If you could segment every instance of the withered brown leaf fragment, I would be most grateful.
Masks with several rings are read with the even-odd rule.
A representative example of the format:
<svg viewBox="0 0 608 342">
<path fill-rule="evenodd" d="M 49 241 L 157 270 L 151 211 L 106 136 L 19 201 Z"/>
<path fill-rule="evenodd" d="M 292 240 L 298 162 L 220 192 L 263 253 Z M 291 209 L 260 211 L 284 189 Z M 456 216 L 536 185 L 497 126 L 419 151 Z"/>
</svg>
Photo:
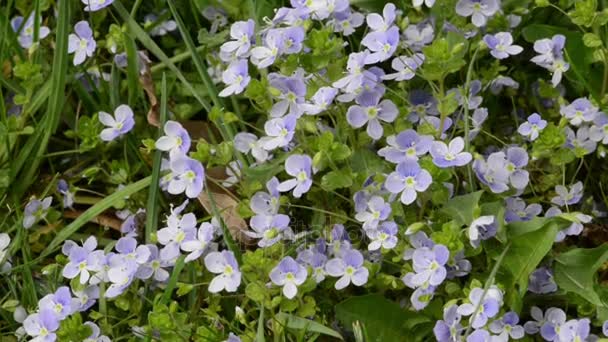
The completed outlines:
<svg viewBox="0 0 608 342">
<path fill-rule="evenodd" d="M 211 216 L 214 213 L 212 200 L 209 195 L 213 196 L 213 200 L 228 230 L 236 242 L 248 246 L 253 245 L 254 241 L 244 233 L 248 230 L 248 223 L 239 215 L 238 208 L 239 202 L 229 193 L 225 190 L 208 182 L 209 190 L 205 189 L 198 197 L 199 201 L 203 207 Z M 214 168 L 207 171 L 208 175 L 212 175 L 215 179 L 226 179 L 225 171 L 221 168 Z"/>
</svg>

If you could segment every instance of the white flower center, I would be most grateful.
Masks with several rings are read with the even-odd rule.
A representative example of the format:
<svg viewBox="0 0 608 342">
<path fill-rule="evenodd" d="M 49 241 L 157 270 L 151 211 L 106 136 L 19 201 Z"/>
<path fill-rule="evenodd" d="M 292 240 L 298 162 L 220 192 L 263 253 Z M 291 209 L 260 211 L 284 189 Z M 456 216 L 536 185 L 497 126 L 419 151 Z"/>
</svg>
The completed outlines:
<svg viewBox="0 0 608 342">
<path fill-rule="evenodd" d="M 302 170 L 302 171 L 299 172 L 297 176 L 297 180 L 301 182 L 307 180 L 308 177 L 306 172 Z"/>
<path fill-rule="evenodd" d="M 410 176 L 408 176 L 407 178 L 406 176 L 405 182 L 408 187 L 412 187 L 416 185 L 416 181 L 414 177 Z"/>
<path fill-rule="evenodd" d="M 230 275 L 234 272 L 233 268 L 229 265 L 226 265 L 224 269 L 224 274 L 226 275 Z"/>
<path fill-rule="evenodd" d="M 183 241 L 184 240 L 186 236 L 184 232 L 183 231 L 179 231 L 176 235 L 175 237 L 175 241 L 179 243 Z"/>
<path fill-rule="evenodd" d="M 378 113 L 378 109 L 374 107 L 371 107 L 367 109 L 367 114 L 370 119 L 377 117 Z"/>
<path fill-rule="evenodd" d="M 196 174 L 191 170 L 185 173 L 185 178 L 191 182 L 196 178 Z"/>
<path fill-rule="evenodd" d="M 275 227 L 272 227 L 264 232 L 264 238 L 267 239 L 272 239 L 279 235 L 279 230 Z"/>
</svg>

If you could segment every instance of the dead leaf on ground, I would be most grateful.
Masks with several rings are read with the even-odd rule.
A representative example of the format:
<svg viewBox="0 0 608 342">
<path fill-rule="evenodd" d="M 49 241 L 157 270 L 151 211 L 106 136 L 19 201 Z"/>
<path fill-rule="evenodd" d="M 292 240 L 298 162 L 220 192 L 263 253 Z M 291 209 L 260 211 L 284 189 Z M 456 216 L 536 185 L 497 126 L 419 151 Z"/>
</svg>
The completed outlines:
<svg viewBox="0 0 608 342">
<path fill-rule="evenodd" d="M 239 215 L 238 208 L 239 201 L 234 198 L 235 197 L 219 187 L 215 186 L 211 183 L 207 183 L 209 186 L 209 192 L 213 197 L 216 206 L 227 228 L 235 241 L 248 246 L 253 244 L 254 242 L 250 237 L 244 234 L 248 229 L 248 223 Z M 210 197 L 207 191 L 203 191 L 198 197 L 199 201 L 205 210 L 211 215 L 213 215 L 213 205 Z M 214 178 L 225 179 L 226 176 L 223 168 L 214 168 L 207 171 L 209 174 L 214 176 Z"/>
<path fill-rule="evenodd" d="M 122 223 L 120 219 L 106 215 L 101 214 L 90 219 L 89 222 L 102 226 L 109 227 L 120 232 Z M 78 211 L 63 211 L 63 217 L 71 219 L 75 219 L 82 215 L 85 212 L 76 210 Z"/>
<path fill-rule="evenodd" d="M 160 127 L 160 120 L 159 109 L 160 105 L 157 96 L 156 97 L 154 83 L 148 64 L 146 64 L 143 74 L 140 74 L 140 82 L 144 90 L 148 97 L 150 104 L 150 108 L 147 114 L 147 120 L 149 124 L 156 127 Z"/>
</svg>

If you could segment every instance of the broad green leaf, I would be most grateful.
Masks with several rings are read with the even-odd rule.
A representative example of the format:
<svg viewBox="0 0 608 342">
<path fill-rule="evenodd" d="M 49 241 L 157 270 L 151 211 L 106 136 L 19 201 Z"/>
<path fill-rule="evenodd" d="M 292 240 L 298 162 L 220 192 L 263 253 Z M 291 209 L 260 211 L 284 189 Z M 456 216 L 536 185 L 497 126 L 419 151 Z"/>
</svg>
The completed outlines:
<svg viewBox="0 0 608 342">
<path fill-rule="evenodd" d="M 386 163 L 374 152 L 368 149 L 362 148 L 354 151 L 352 155 L 352 168 L 354 172 L 362 172 L 367 175 L 371 175 L 377 173 L 384 172 L 386 167 Z"/>
<path fill-rule="evenodd" d="M 551 249 L 558 230 L 558 224 L 553 221 L 549 221 L 538 229 L 522 234 L 510 238 L 511 245 L 505 256 L 503 263 L 503 267 L 511 274 L 512 283 L 506 287 L 515 291 L 515 285 L 519 285 L 520 296 L 527 291 L 529 275 L 537 266 Z"/>
<path fill-rule="evenodd" d="M 257 180 L 264 183 L 275 175 L 283 170 L 283 164 L 288 155 L 285 154 L 272 161 L 258 166 L 246 168 L 243 172 L 244 175 L 247 180 Z"/>
<path fill-rule="evenodd" d="M 555 279 L 560 289 L 578 294 L 594 305 L 608 307 L 608 302 L 604 297 L 603 301 L 594 288 L 595 283 L 594 278 L 596 272 L 608 259 L 608 244 L 591 249 L 576 248 L 561 254 L 555 258 Z"/>
<path fill-rule="evenodd" d="M 593 24 L 596 16 L 597 0 L 576 0 L 575 3 L 575 9 L 568 13 L 571 19 L 574 24 L 581 25 L 587 27 L 591 27 Z"/>
<path fill-rule="evenodd" d="M 350 187 L 353 183 L 350 173 L 351 173 L 349 169 L 341 169 L 343 170 L 332 171 L 323 176 L 321 181 L 321 185 L 325 188 L 329 190 L 333 190 L 341 188 L 345 188 Z"/>
<path fill-rule="evenodd" d="M 447 202 L 441 211 L 462 225 L 470 225 L 479 211 L 479 206 L 478 204 L 483 191 L 479 191 L 468 194 L 454 197 Z"/>
<path fill-rule="evenodd" d="M 284 321 L 287 328 L 322 334 L 334 337 L 343 340 L 343 337 L 339 333 L 332 329 L 315 321 L 288 314 L 281 312 L 274 317 L 280 321 Z"/>
<path fill-rule="evenodd" d="M 367 342 L 392 342 L 403 341 L 407 333 L 406 325 L 409 318 L 418 316 L 421 314 L 405 311 L 398 304 L 383 297 L 383 296 L 376 294 L 360 296 L 350 298 L 336 305 L 335 310 L 337 319 L 344 325 L 345 329 L 351 331 L 354 322 L 359 322 L 367 333 L 370 338 Z"/>
</svg>

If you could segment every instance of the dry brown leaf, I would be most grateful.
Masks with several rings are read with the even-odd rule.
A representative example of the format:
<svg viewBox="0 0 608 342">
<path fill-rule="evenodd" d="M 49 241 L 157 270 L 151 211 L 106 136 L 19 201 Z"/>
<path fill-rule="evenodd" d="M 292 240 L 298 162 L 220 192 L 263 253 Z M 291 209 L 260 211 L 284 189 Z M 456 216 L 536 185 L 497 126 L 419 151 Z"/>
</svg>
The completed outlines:
<svg viewBox="0 0 608 342">
<path fill-rule="evenodd" d="M 248 223 L 238 214 L 238 200 L 234 199 L 234 195 L 228 193 L 223 189 L 211 183 L 207 183 L 209 186 L 209 193 L 211 193 L 216 206 L 225 223 L 227 228 L 235 241 L 245 245 L 251 245 L 255 242 L 249 237 L 243 233 L 248 230 Z M 206 211 L 211 215 L 213 215 L 213 205 L 210 197 L 205 189 L 198 197 L 199 201 Z M 219 179 L 226 179 L 225 168 L 213 168 L 206 171 L 207 173 L 214 178 Z"/>
<path fill-rule="evenodd" d="M 218 210 L 227 228 L 235 241 L 247 245 L 254 244 L 251 238 L 243 233 L 248 230 L 248 225 L 245 220 L 241 218 L 238 212 L 238 202 L 231 196 L 225 193 L 213 192 L 215 191 L 209 191 L 212 195 Z M 213 206 L 210 198 L 207 192 L 205 191 L 198 196 L 199 201 L 208 213 L 213 214 Z"/>
<path fill-rule="evenodd" d="M 146 64 L 143 74 L 140 74 L 140 82 L 144 90 L 148 97 L 150 104 L 150 108 L 147 114 L 147 120 L 149 124 L 156 127 L 160 127 L 159 103 L 155 91 L 154 84 L 148 64 Z"/>
<path fill-rule="evenodd" d="M 122 221 L 117 218 L 101 214 L 97 216 L 90 219 L 89 222 L 97 224 L 103 226 L 109 227 L 115 230 L 120 231 L 122 223 Z M 67 211 L 67 210 L 63 212 L 63 217 L 71 219 L 76 219 L 85 212 L 83 211 Z"/>
</svg>

